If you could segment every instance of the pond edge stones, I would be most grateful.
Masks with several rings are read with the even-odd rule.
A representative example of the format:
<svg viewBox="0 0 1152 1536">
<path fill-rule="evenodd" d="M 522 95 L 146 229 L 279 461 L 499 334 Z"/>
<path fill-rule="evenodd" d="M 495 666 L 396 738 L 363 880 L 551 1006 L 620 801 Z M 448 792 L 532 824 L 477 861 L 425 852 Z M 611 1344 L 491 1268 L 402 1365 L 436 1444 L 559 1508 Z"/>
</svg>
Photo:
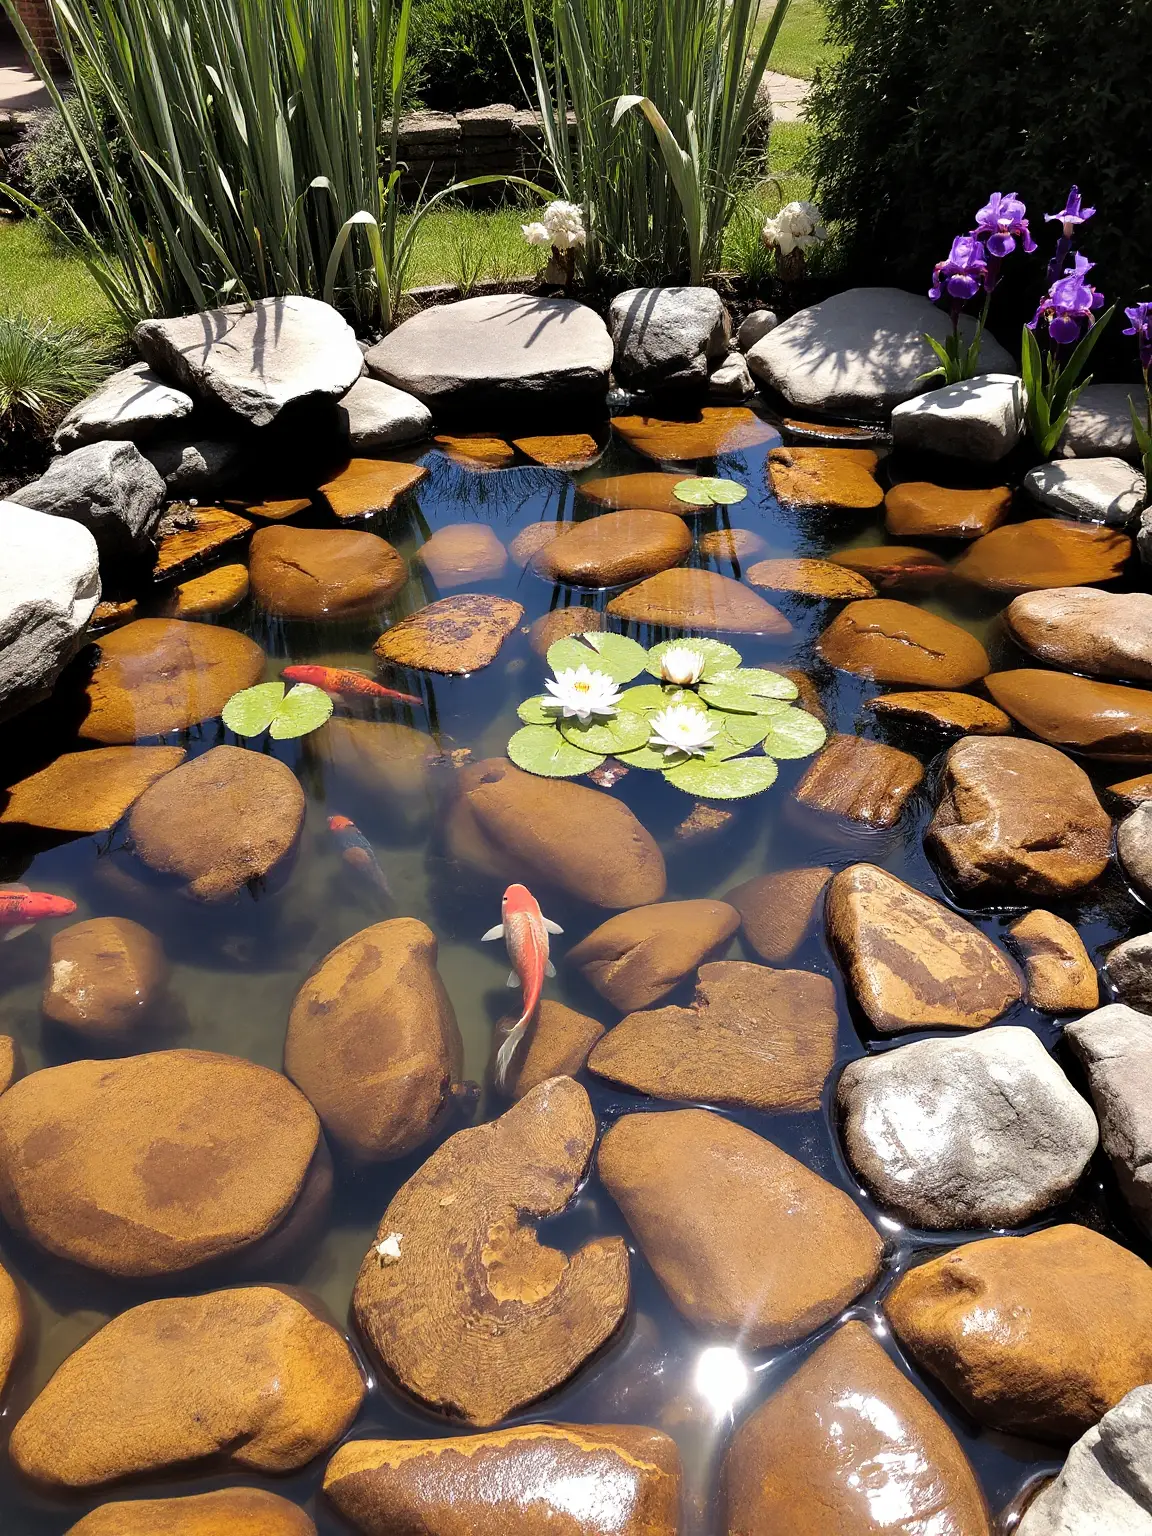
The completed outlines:
<svg viewBox="0 0 1152 1536">
<path fill-rule="evenodd" d="M 1136 1386 L 1073 1445 L 1063 1467 L 1052 1482 L 1046 1484 L 1028 1506 L 1016 1530 L 1016 1536 L 1146 1536 L 1152 1529 L 1152 1478 L 1148 1475 L 1152 1460 L 1152 1386 Z"/>
<path fill-rule="evenodd" d="M 1143 1232 L 1152 1234 L 1152 1017 L 1122 1003 L 1109 1004 L 1065 1025 L 1064 1035 L 1088 1075 L 1089 1090 L 1100 1122 L 1102 1147 L 1111 1161 L 1121 1192 Z"/>
<path fill-rule="evenodd" d="M 1013 374 L 987 373 L 921 394 L 896 406 L 891 416 L 894 447 L 935 453 L 987 463 L 997 462 L 1013 450 L 1023 431 L 1025 402 L 1022 380 Z"/>
</svg>

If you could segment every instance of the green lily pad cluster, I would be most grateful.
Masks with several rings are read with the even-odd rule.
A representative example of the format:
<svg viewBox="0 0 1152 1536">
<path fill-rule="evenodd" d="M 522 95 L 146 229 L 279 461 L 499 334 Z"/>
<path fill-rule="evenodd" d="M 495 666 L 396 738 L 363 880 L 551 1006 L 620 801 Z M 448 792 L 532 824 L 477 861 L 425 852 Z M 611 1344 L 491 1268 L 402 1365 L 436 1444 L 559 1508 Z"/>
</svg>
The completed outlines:
<svg viewBox="0 0 1152 1536">
<path fill-rule="evenodd" d="M 286 691 L 284 682 L 277 681 L 256 685 L 238 692 L 227 701 L 222 712 L 223 723 L 239 737 L 252 737 L 268 731 L 273 740 L 286 740 L 302 736 L 316 730 L 326 722 L 333 712 L 333 701 L 324 691 L 310 684 L 300 683 Z"/>
<path fill-rule="evenodd" d="M 730 479 L 718 477 L 693 477 L 679 481 L 672 489 L 676 499 L 688 505 L 703 507 L 714 505 L 734 505 L 744 500 L 749 495 L 746 487 Z"/>
<path fill-rule="evenodd" d="M 610 755 L 629 767 L 660 772 L 668 783 L 699 799 L 741 799 L 767 790 L 777 778 L 777 760 L 801 759 L 821 749 L 827 734 L 817 718 L 792 705 L 799 691 L 790 679 L 768 670 L 744 667 L 738 650 L 712 639 L 669 640 L 647 650 L 629 638 L 609 633 L 591 632 L 556 641 L 548 650 L 547 661 L 555 674 L 584 666 L 606 674 L 620 687 L 646 674 L 650 679 L 620 693 L 615 715 L 586 722 L 563 717 L 546 694 L 527 698 L 517 710 L 523 725 L 508 741 L 508 758 L 525 771 L 545 777 L 575 777 L 596 768 Z M 720 729 L 701 757 L 649 745 L 653 717 L 672 704 L 703 710 Z M 663 656 L 674 647 L 702 652 L 706 662 L 699 682 L 684 688 L 662 681 Z"/>
</svg>

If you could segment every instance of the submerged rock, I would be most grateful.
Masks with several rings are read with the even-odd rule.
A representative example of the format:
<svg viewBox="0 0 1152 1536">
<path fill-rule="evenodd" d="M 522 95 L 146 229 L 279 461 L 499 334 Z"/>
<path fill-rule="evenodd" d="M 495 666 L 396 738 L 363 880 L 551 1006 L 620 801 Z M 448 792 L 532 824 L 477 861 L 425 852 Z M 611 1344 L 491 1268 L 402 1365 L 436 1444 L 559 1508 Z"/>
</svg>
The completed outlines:
<svg viewBox="0 0 1152 1536">
<path fill-rule="evenodd" d="M 727 892 L 724 899 L 739 911 L 744 939 L 759 956 L 770 964 L 782 964 L 793 957 L 814 925 L 818 911 L 822 911 L 824 892 L 832 873 L 826 866 L 781 871 L 753 878 Z"/>
<path fill-rule="evenodd" d="M 435 601 L 389 628 L 377 641 L 373 650 L 378 660 L 393 665 L 451 675 L 466 675 L 488 666 L 494 660 L 504 642 L 525 615 L 522 606 L 508 598 L 477 594 L 463 594 Z"/>
<path fill-rule="evenodd" d="M 0 814 L 0 824 L 28 826 L 87 835 L 112 829 L 147 787 L 185 761 L 186 753 L 183 747 L 151 747 L 119 746 L 63 754 L 37 772 L 11 786 Z"/>
<path fill-rule="evenodd" d="M 103 917 L 72 924 L 56 931 L 51 940 L 50 969 L 40 1007 L 44 1017 L 97 1044 L 130 1047 L 135 1036 L 157 1023 L 157 1007 L 166 993 L 168 967 L 160 939 L 140 925 L 125 918 Z"/>
<path fill-rule="evenodd" d="M 1108 582 L 1119 576 L 1132 551 L 1132 540 L 1106 527 L 1049 518 L 1042 518 L 998 527 L 972 543 L 952 568 L 954 576 L 989 590 L 1015 594 L 1050 588 Z"/>
<path fill-rule="evenodd" d="M 1118 764 L 1152 762 L 1152 690 L 1117 686 L 1057 672 L 1034 669 L 1020 669 L 990 674 L 984 684 L 998 705 L 1033 734 L 1055 746 L 1099 760 Z"/>
<path fill-rule="evenodd" d="M 516 455 L 513 446 L 503 438 L 483 431 L 457 434 L 438 433 L 433 440 L 444 456 L 465 469 L 482 472 L 509 467 L 515 462 Z"/>
<path fill-rule="evenodd" d="M 549 540 L 532 559 L 532 568 L 544 578 L 577 586 L 594 588 L 623 585 L 678 565 L 692 548 L 692 537 L 683 519 L 665 513 L 640 510 L 628 510 L 608 513 L 563 527 L 556 538 Z"/>
<path fill-rule="evenodd" d="M 623 1013 L 643 1009 L 663 997 L 704 962 L 724 952 L 741 921 L 738 911 L 720 900 L 689 900 L 639 907 L 612 917 L 568 951 L 565 963 L 578 969 L 596 990 Z"/>
<path fill-rule="evenodd" d="M 23 1076 L 23 1059 L 19 1044 L 11 1035 L 0 1035 L 0 1094 L 5 1092 Z"/>
<path fill-rule="evenodd" d="M 739 451 L 775 440 L 778 436 L 776 430 L 745 406 L 705 406 L 690 420 L 672 420 L 646 415 L 612 416 L 613 431 L 637 452 L 659 461 L 688 463 Z"/>
<path fill-rule="evenodd" d="M 1003 522 L 1011 509 L 1012 493 L 1006 486 L 989 489 L 952 489 L 924 482 L 900 482 L 885 494 L 886 519 L 885 526 L 888 533 L 900 537 L 972 539 L 989 532 Z"/>
<path fill-rule="evenodd" d="M 793 793 L 797 802 L 809 808 L 877 828 L 891 827 L 898 821 L 907 800 L 923 779 L 924 769 L 917 758 L 892 746 L 861 737 L 834 734 L 806 771 Z"/>
<path fill-rule="evenodd" d="M 527 458 L 546 467 L 572 472 L 589 466 L 602 456 L 603 448 L 597 439 L 586 433 L 533 435 L 514 439 L 513 446 Z"/>
<path fill-rule="evenodd" d="M 503 1091 L 510 1099 L 519 1100 L 541 1083 L 553 1077 L 574 1076 L 583 1068 L 590 1050 L 606 1031 L 601 1024 L 555 1000 L 546 998 L 541 1001 L 534 1024 L 527 1031 L 525 1047 L 517 1053 L 511 1064 Z M 498 1024 L 493 1041 L 494 1053 L 517 1020 L 515 1015 L 509 1015 Z"/>
<path fill-rule="evenodd" d="M 949 566 L 937 553 L 911 546 L 889 544 L 878 546 L 853 547 L 830 556 L 831 561 L 866 576 L 880 591 L 905 589 L 926 590 L 936 586 L 949 575 Z"/>
<path fill-rule="evenodd" d="M 771 590 L 789 592 L 811 597 L 830 599 L 859 599 L 876 597 L 876 590 L 866 577 L 843 566 L 825 560 L 808 558 L 777 558 L 757 562 L 744 573 L 749 585 Z"/>
<path fill-rule="evenodd" d="M 128 1477 L 207 1468 L 277 1474 L 295 1471 L 345 1434 L 360 1407 L 366 1387 L 346 1339 L 304 1299 L 274 1287 L 258 1286 L 144 1303 L 121 1313 L 66 1359 L 13 1429 L 9 1452 L 17 1468 L 34 1483 L 56 1489 L 95 1489 Z"/>
<path fill-rule="evenodd" d="M 768 471 L 771 489 L 780 500 L 794 506 L 852 510 L 870 510 L 883 504 L 884 493 L 873 475 L 878 456 L 870 449 L 791 446 L 770 450 Z"/>
<path fill-rule="evenodd" d="M 665 512 L 683 517 L 698 515 L 705 509 L 679 500 L 674 494 L 675 488 L 687 477 L 683 471 L 667 472 L 645 471 L 590 478 L 577 482 L 576 488 L 580 495 L 609 510 L 632 509 L 645 509 Z"/>
<path fill-rule="evenodd" d="M 1012 733 L 1012 721 L 1006 713 L 988 701 L 966 693 L 943 690 L 929 690 L 890 693 L 866 700 L 863 707 L 871 710 L 883 720 L 906 726 L 963 735 L 1002 735 Z"/>
<path fill-rule="evenodd" d="M 1009 927 L 1008 936 L 1023 958 L 1027 987 L 1027 997 L 1031 1006 L 1044 1012 L 1068 1013 L 1097 1008 L 1099 1001 L 1099 980 L 1083 942 L 1073 925 L 1049 912 L 1037 909 L 1026 914 Z"/>
<path fill-rule="evenodd" d="M 391 509 L 399 497 L 428 477 L 427 466 L 372 458 L 353 457 L 344 468 L 318 488 L 333 515 L 342 520 L 366 518 Z"/>
<path fill-rule="evenodd" d="M 235 1487 L 187 1497 L 130 1500 L 102 1505 L 69 1529 L 65 1536 L 316 1536 L 316 1526 L 304 1509 L 281 1496 L 252 1487 Z"/>
<path fill-rule="evenodd" d="M 42 477 L 10 495 L 13 503 L 82 524 L 93 534 L 104 565 L 131 560 L 142 552 L 159 518 L 165 494 L 164 480 L 133 443 L 125 441 L 94 442 L 54 459 Z"/>
<path fill-rule="evenodd" d="M 513 538 L 509 546 L 508 552 L 513 561 L 522 568 L 530 564 L 536 555 L 543 551 L 546 545 L 558 537 L 569 525 L 563 522 L 551 521 L 542 521 L 526 526 Z"/>
<path fill-rule="evenodd" d="M 1152 1097 L 1152 1017 L 1124 1004 L 1110 1004 L 1066 1025 L 1063 1033 L 1088 1075 L 1089 1090 L 1100 1122 L 1102 1146 L 1112 1165 L 1121 1192 L 1141 1229 L 1152 1235 L 1152 1118 L 1148 1115 Z"/>
<path fill-rule="evenodd" d="M 768 546 L 766 540 L 759 534 L 747 529 L 719 528 L 699 536 L 697 546 L 701 554 L 718 562 L 738 563 L 752 560 L 766 552 Z"/>
<path fill-rule="evenodd" d="M 53 442 L 57 453 L 65 453 L 91 442 L 116 439 L 140 442 L 189 415 L 193 409 L 193 400 L 187 393 L 171 387 L 145 363 L 136 363 L 113 374 L 93 392 L 69 410 L 56 430 Z"/>
<path fill-rule="evenodd" d="M 925 451 L 987 463 L 997 462 L 1011 452 L 1020 438 L 1024 424 L 1025 394 L 1021 379 L 1016 375 L 987 373 L 921 394 L 896 406 L 892 413 L 893 444 L 898 448 Z"/>
<path fill-rule="evenodd" d="M 418 441 L 432 433 L 433 415 L 415 396 L 363 374 L 340 400 L 339 413 L 342 425 L 353 449 L 362 451 L 388 447 Z"/>
<path fill-rule="evenodd" d="M 417 557 L 439 589 L 443 589 L 498 579 L 505 572 L 508 562 L 507 552 L 489 525 L 477 523 L 459 523 L 438 527 L 420 548 Z"/>
<path fill-rule="evenodd" d="M 704 389 L 711 367 L 725 356 L 728 346 L 729 323 L 721 298 L 714 288 L 678 286 L 628 289 L 611 301 L 608 320 L 614 344 L 614 373 L 621 384 L 637 390 Z"/>
<path fill-rule="evenodd" d="M 1132 465 L 1117 457 L 1072 458 L 1043 464 L 1031 470 L 1024 478 L 1024 489 L 1037 501 L 1058 515 L 1082 518 L 1094 523 L 1122 526 L 1134 519 L 1144 504 L 1147 488 L 1143 474 Z"/>
<path fill-rule="evenodd" d="M 530 647 L 538 656 L 545 657 L 550 646 L 558 639 L 571 635 L 603 630 L 607 628 L 604 616 L 600 610 L 581 606 L 554 609 L 533 622 L 528 631 Z"/>
<path fill-rule="evenodd" d="M 948 689 L 961 688 L 982 679 L 991 668 L 987 653 L 975 636 L 955 624 L 913 604 L 890 599 L 875 599 L 848 604 L 821 635 L 817 644 L 820 655 L 831 666 L 885 683 Z"/>
<path fill-rule="evenodd" d="M 698 568 L 677 568 L 654 575 L 609 601 L 608 615 L 627 622 L 709 633 L 735 633 L 782 637 L 792 633 L 792 625 L 779 611 L 745 586 L 719 573 Z"/>
<path fill-rule="evenodd" d="M 1003 614 L 1011 638 L 1042 661 L 1076 672 L 1139 682 L 1152 682 L 1152 593 L 1107 593 L 1091 587 L 1051 588 L 1014 598 Z"/>
<path fill-rule="evenodd" d="M 1063 1467 L 1052 1482 L 1044 1486 L 1028 1506 L 1016 1530 L 1018 1536 L 1135 1536 L 1152 1534 L 1152 1479 L 1148 1476 L 1152 1457 L 1152 1386 L 1134 1388 L 1072 1447 Z"/>
<path fill-rule="evenodd" d="M 249 589 L 249 575 L 247 567 L 240 563 L 220 567 L 203 575 L 192 578 L 175 586 L 168 595 L 161 610 L 169 616 L 182 619 L 216 617 L 234 609 L 246 599 Z"/>
<path fill-rule="evenodd" d="M 24 1306 L 16 1284 L 4 1268 L 0 1265 L 0 1399 L 2 1399 L 12 1369 L 21 1352 L 25 1336 Z"/>
<path fill-rule="evenodd" d="M 673 1112 L 628 1114 L 615 1121 L 602 1139 L 596 1163 L 601 1180 L 624 1214 L 640 1248 L 678 1311 L 697 1327 L 721 1331 L 754 1349 L 794 1342 L 833 1319 L 878 1278 L 882 1255 L 882 1240 L 850 1197 L 755 1133 L 709 1110 L 691 1109 Z"/>
<path fill-rule="evenodd" d="M 429 776 L 429 762 L 437 753 L 436 742 L 430 734 L 399 722 L 334 715 L 311 739 L 310 746 L 333 766 L 338 776 L 348 781 L 357 793 L 370 798 L 389 818 L 411 828 L 423 822 L 432 810 L 432 794 Z"/>
</svg>

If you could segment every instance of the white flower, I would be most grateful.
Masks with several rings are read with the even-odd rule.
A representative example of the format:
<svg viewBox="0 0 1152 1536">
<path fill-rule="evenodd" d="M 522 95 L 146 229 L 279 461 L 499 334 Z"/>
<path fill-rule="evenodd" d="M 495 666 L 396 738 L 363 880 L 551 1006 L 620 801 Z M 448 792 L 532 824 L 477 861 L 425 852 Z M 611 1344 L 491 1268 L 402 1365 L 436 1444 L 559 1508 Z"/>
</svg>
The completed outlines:
<svg viewBox="0 0 1152 1536">
<path fill-rule="evenodd" d="M 548 229 L 541 221 L 521 225 L 525 240 L 531 245 L 545 246 L 552 244 Z"/>
<path fill-rule="evenodd" d="M 768 248 L 776 247 L 782 255 L 790 255 L 795 249 L 805 250 L 815 244 L 827 241 L 827 232 L 818 206 L 806 201 L 797 201 L 785 205 L 774 218 L 768 218 L 761 233 L 765 244 Z"/>
<path fill-rule="evenodd" d="M 671 705 L 651 717 L 650 723 L 652 730 L 648 745 L 655 747 L 664 746 L 666 757 L 678 752 L 700 757 L 711 745 L 720 728 L 711 721 L 707 712 L 690 705 Z"/>
<path fill-rule="evenodd" d="M 612 717 L 616 714 L 619 695 L 618 686 L 611 677 L 600 671 L 593 671 L 585 664 L 576 669 L 561 670 L 555 680 L 548 679 L 545 686 L 554 697 L 547 703 L 559 708 L 564 717 L 574 717 L 583 722 L 594 716 Z"/>
<path fill-rule="evenodd" d="M 691 686 L 699 682 L 708 660 L 702 651 L 686 646 L 675 646 L 664 652 L 661 662 L 661 675 L 663 680 L 681 687 Z"/>
<path fill-rule="evenodd" d="M 557 200 L 550 203 L 544 210 L 540 221 L 521 226 L 525 239 L 532 245 L 550 245 L 561 252 L 583 246 L 587 242 L 581 207 L 571 203 Z"/>
</svg>

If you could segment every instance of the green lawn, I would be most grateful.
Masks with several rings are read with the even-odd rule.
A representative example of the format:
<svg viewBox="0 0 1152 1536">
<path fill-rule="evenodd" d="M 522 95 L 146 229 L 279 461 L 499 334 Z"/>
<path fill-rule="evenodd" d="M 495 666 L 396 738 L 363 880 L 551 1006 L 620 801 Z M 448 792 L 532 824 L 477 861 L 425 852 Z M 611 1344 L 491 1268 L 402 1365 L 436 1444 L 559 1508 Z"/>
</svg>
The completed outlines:
<svg viewBox="0 0 1152 1536">
<path fill-rule="evenodd" d="M 834 55 L 834 49 L 824 42 L 825 19 L 822 0 L 792 0 L 770 61 L 770 70 L 806 79 L 812 79 L 817 65 Z M 771 16 L 773 0 L 763 0 L 761 11 L 764 26 Z"/>
<path fill-rule="evenodd" d="M 99 333 L 119 330 L 116 316 L 82 260 L 55 244 L 35 220 L 0 221 L 0 301 L 5 309 L 26 314 L 33 319 L 53 321 L 62 326 L 80 326 Z"/>
</svg>

